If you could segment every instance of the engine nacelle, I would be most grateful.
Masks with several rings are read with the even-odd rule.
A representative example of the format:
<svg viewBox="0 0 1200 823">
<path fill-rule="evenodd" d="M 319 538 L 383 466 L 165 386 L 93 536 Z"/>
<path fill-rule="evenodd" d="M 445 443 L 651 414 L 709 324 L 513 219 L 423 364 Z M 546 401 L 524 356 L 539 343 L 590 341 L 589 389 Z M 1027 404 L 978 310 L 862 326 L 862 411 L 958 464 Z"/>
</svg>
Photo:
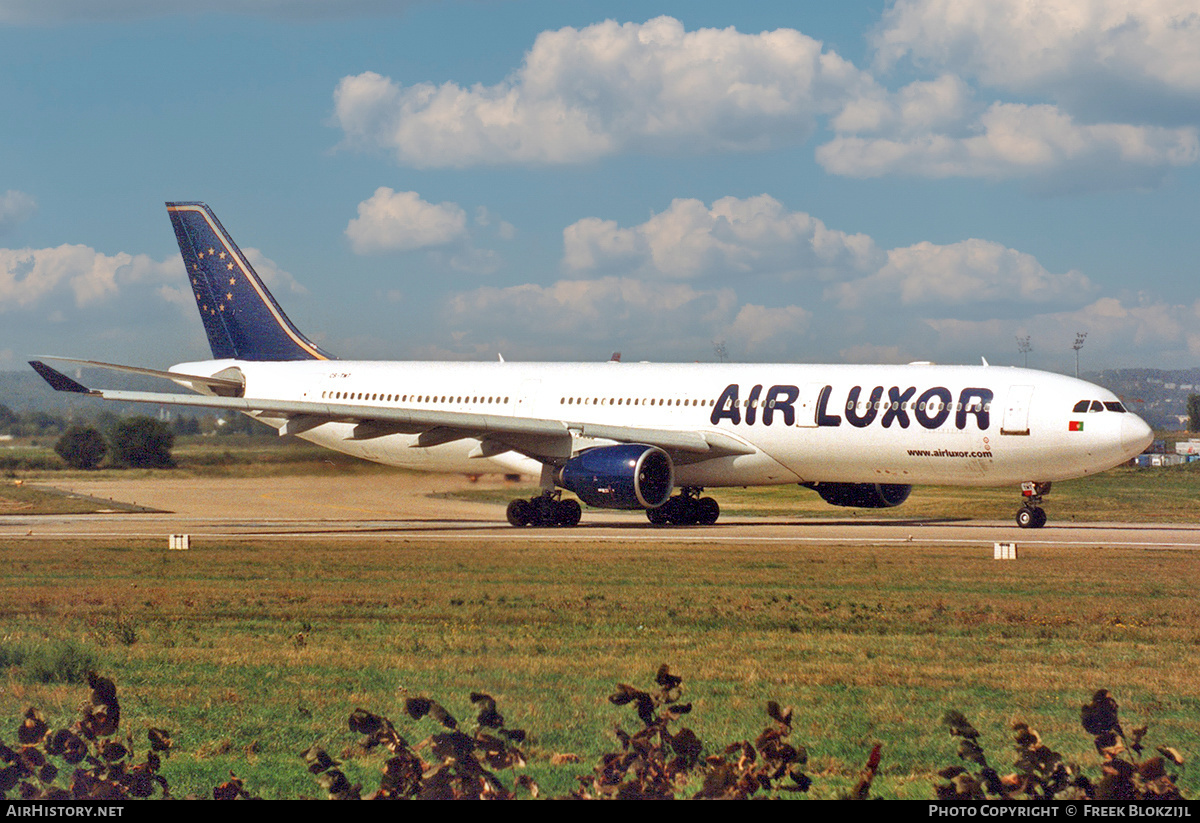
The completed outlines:
<svg viewBox="0 0 1200 823">
<path fill-rule="evenodd" d="M 668 454 L 657 447 L 641 444 L 625 444 L 588 449 L 570 460 L 558 471 L 556 478 L 558 484 L 574 493 L 587 504 L 594 507 L 616 509 L 646 509 L 661 506 L 669 498 L 673 488 L 673 464 Z"/>
<path fill-rule="evenodd" d="M 827 483 L 823 482 L 810 485 L 827 503 L 838 506 L 864 508 L 888 508 L 897 506 L 905 502 L 911 491 L 911 485 L 902 484 L 840 483 Z"/>
</svg>

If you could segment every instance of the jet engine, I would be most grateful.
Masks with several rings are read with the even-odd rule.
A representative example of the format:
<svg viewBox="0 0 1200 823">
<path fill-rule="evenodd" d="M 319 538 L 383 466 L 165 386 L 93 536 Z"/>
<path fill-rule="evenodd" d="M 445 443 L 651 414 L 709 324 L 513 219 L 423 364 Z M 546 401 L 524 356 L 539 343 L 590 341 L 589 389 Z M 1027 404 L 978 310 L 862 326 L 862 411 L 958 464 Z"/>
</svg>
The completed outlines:
<svg viewBox="0 0 1200 823">
<path fill-rule="evenodd" d="M 888 508 L 897 506 L 905 502 L 911 491 L 911 485 L 904 484 L 838 483 L 823 483 L 803 484 L 813 489 L 829 504 L 846 507 L 869 508 Z"/>
<path fill-rule="evenodd" d="M 613 509 L 646 509 L 659 507 L 667 501 L 673 488 L 673 464 L 668 454 L 657 447 L 641 444 L 624 444 L 589 449 L 568 460 L 556 474 L 557 483 L 575 494 L 590 506 Z"/>
</svg>

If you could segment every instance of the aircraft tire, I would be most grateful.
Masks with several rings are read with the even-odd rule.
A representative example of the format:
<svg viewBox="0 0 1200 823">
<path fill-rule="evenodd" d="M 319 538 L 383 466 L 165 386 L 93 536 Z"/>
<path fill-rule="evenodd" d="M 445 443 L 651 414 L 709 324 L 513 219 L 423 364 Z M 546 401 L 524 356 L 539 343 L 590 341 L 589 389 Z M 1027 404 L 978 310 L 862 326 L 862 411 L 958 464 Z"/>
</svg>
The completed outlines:
<svg viewBox="0 0 1200 823">
<path fill-rule="evenodd" d="M 1043 509 L 1039 507 L 1025 506 L 1018 510 L 1016 517 L 1016 522 L 1019 527 L 1024 529 L 1031 528 L 1042 528 L 1047 521 L 1047 517 Z"/>
<path fill-rule="evenodd" d="M 510 525 L 520 528 L 530 525 L 532 518 L 532 508 L 527 500 L 520 499 L 510 501 L 506 511 L 507 518 Z"/>
<path fill-rule="evenodd" d="M 581 508 L 578 502 L 572 499 L 563 500 L 557 501 L 554 507 L 554 517 L 555 525 L 565 527 L 573 527 L 577 526 L 581 518 Z"/>
<path fill-rule="evenodd" d="M 667 514 L 664 510 L 666 506 L 659 506 L 659 507 L 647 509 L 645 511 L 647 518 L 651 524 L 656 526 L 667 525 L 669 521 Z"/>
<path fill-rule="evenodd" d="M 696 517 L 695 522 L 701 525 L 712 525 L 716 523 L 720 514 L 720 507 L 716 500 L 710 497 L 701 497 L 696 503 Z"/>
</svg>

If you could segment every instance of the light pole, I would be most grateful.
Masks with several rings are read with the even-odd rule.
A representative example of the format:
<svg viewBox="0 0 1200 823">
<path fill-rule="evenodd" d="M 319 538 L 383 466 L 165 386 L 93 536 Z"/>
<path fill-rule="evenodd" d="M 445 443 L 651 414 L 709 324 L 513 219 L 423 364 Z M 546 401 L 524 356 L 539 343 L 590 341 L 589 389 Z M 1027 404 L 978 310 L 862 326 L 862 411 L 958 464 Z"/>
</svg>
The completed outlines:
<svg viewBox="0 0 1200 823">
<path fill-rule="evenodd" d="M 722 340 L 713 342 L 714 351 L 720 363 L 725 363 L 727 359 L 727 351 L 725 341 Z"/>
<path fill-rule="evenodd" d="M 1024 367 L 1028 368 L 1028 354 L 1031 350 L 1031 336 L 1026 336 L 1024 337 L 1017 337 L 1018 351 L 1024 356 Z"/>
<path fill-rule="evenodd" d="M 1088 332 L 1077 332 L 1075 341 L 1072 348 L 1075 350 L 1075 376 L 1079 378 L 1079 351 L 1083 346 L 1087 336 Z"/>
</svg>

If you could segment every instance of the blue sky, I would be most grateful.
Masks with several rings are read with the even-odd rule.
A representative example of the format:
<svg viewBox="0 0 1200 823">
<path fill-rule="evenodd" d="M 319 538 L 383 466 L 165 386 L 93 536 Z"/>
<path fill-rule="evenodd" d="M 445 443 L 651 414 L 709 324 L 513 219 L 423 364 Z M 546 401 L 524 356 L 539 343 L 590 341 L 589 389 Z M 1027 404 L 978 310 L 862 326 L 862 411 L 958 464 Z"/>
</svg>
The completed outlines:
<svg viewBox="0 0 1200 823">
<path fill-rule="evenodd" d="M 295 323 L 328 350 L 344 358 L 600 360 L 616 349 L 635 360 L 712 360 L 719 340 L 733 360 L 799 362 L 1020 362 L 1016 338 L 1031 337 L 1030 366 L 1070 372 L 1076 332 L 1087 331 L 1083 368 L 1194 367 L 1200 357 L 1200 233 L 1194 228 L 1200 196 L 1200 16 L 1191 0 L 899 0 L 895 2 L 414 2 L 295 0 L 0 0 L 0 369 L 18 369 L 34 354 L 59 354 L 159 366 L 209 356 L 162 202 L 203 199 L 247 252 Z"/>
</svg>

